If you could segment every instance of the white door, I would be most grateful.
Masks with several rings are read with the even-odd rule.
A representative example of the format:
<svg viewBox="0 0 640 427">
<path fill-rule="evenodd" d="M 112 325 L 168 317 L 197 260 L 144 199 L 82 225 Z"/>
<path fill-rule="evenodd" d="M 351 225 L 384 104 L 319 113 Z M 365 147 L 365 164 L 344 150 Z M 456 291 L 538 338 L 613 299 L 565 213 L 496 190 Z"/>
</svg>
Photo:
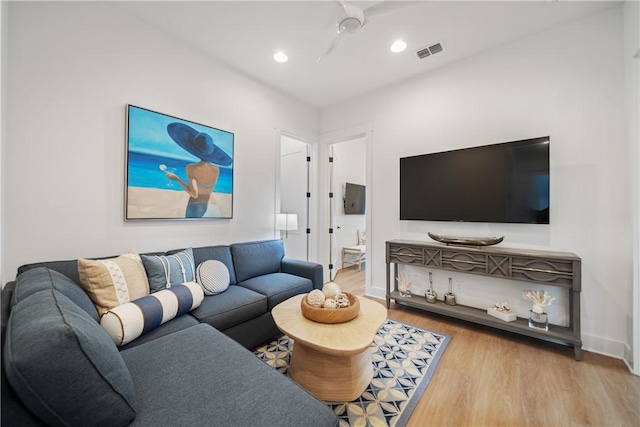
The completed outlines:
<svg viewBox="0 0 640 427">
<path fill-rule="evenodd" d="M 309 147 L 307 143 L 282 134 L 281 139 L 280 180 L 280 213 L 293 213 L 297 215 L 298 223 L 298 229 L 281 233 L 285 247 L 285 253 L 287 257 L 305 260 L 308 259 L 308 237 L 307 233 L 308 225 L 308 151 Z"/>
</svg>

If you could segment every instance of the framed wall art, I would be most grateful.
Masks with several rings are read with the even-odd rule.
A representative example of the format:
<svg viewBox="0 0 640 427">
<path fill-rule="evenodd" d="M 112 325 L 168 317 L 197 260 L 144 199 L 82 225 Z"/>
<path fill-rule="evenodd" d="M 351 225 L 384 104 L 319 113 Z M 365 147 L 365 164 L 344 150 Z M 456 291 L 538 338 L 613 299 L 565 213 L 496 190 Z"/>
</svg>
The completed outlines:
<svg viewBox="0 0 640 427">
<path fill-rule="evenodd" d="M 125 220 L 166 219 L 197 219 L 232 218 L 233 208 L 233 165 L 234 133 L 127 104 L 126 139 Z"/>
</svg>

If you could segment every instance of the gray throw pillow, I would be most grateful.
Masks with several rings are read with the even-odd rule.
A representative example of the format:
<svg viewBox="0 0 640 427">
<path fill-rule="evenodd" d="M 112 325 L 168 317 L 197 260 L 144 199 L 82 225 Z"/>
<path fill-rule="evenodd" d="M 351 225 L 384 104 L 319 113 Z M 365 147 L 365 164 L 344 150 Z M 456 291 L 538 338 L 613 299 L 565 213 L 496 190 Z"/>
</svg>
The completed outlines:
<svg viewBox="0 0 640 427">
<path fill-rule="evenodd" d="M 95 320 L 65 296 L 56 290 L 42 290 L 22 300 L 13 307 L 8 323 L 4 353 L 4 362 L 7 378 L 13 389 L 27 408 L 48 424 L 70 426 L 91 425 L 126 426 L 135 416 L 135 391 L 131 375 L 113 341 Z"/>
</svg>

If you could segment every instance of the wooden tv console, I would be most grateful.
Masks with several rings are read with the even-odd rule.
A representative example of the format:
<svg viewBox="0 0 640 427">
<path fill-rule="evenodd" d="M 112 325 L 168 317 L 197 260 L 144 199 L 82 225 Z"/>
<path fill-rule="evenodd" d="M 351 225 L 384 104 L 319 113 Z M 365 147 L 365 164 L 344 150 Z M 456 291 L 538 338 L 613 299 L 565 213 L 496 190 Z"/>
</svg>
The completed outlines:
<svg viewBox="0 0 640 427">
<path fill-rule="evenodd" d="M 452 246 L 436 243 L 428 243 L 415 241 L 393 240 L 386 242 L 386 303 L 388 309 L 391 300 L 412 307 L 547 341 L 573 346 L 576 360 L 582 360 L 582 346 L 580 324 L 581 258 L 572 253 L 553 252 L 496 247 Z M 530 328 L 527 319 L 520 318 L 512 322 L 506 322 L 488 315 L 485 309 L 479 309 L 462 305 L 450 306 L 439 300 L 435 303 L 427 303 L 424 296 L 401 297 L 397 289 L 398 264 L 410 265 L 535 283 L 569 289 L 569 327 L 549 324 L 549 331 Z M 391 276 L 391 265 L 393 265 L 393 276 Z M 390 286 L 393 279 L 393 290 Z"/>
</svg>

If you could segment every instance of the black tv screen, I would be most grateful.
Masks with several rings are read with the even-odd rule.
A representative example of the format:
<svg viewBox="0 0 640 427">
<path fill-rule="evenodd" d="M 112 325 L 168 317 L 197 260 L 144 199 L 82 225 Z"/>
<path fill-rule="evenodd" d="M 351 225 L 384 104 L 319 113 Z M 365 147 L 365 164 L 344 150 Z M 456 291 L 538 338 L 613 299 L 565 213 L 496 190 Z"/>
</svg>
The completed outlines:
<svg viewBox="0 0 640 427">
<path fill-rule="evenodd" d="M 365 186 L 351 183 L 346 183 L 345 187 L 344 204 L 344 211 L 345 215 L 360 214 L 365 214 Z"/>
<path fill-rule="evenodd" d="M 549 224 L 549 155 L 550 137 L 536 138 L 463 149 L 400 158 L 400 220 L 453 221 Z"/>
</svg>

